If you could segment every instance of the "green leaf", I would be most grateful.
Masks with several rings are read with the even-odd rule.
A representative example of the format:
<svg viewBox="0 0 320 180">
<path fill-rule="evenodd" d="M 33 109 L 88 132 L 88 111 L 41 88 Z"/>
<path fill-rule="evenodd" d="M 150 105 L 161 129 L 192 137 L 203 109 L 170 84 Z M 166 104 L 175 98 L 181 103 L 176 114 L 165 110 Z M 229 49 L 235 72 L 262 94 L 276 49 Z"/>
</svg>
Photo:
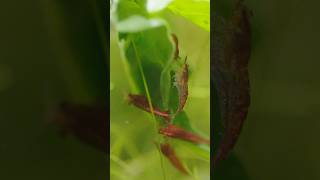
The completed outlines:
<svg viewBox="0 0 320 180">
<path fill-rule="evenodd" d="M 173 52 L 173 47 L 172 43 L 169 39 L 168 31 L 169 31 L 167 27 L 163 26 L 157 28 L 149 29 L 140 33 L 132 34 L 131 39 L 131 43 L 134 43 L 136 47 L 136 50 L 138 53 L 136 58 L 140 58 L 143 64 L 144 63 L 153 63 L 153 64 L 161 66 L 163 70 L 165 65 L 171 58 L 172 60 Z M 128 51 L 129 52 L 130 51 L 130 47 L 129 46 Z M 161 79 L 158 79 L 158 83 L 159 81 Z M 160 77 L 159 75 L 158 78 Z"/>
<path fill-rule="evenodd" d="M 208 0 L 176 0 L 171 4 L 169 5 L 169 9 L 174 13 L 182 16 L 189 20 L 200 27 L 209 32 L 210 32 L 210 1 Z"/>
<path fill-rule="evenodd" d="M 118 4 L 116 5 L 116 9 L 114 12 L 116 13 L 115 17 L 117 18 L 117 21 L 121 21 L 128 18 L 133 15 L 138 15 L 146 17 L 148 16 L 148 14 L 143 6 L 142 6 L 135 1 L 131 0 L 118 0 L 114 3 Z"/>
<path fill-rule="evenodd" d="M 173 61 L 172 59 L 171 61 L 169 61 L 161 73 L 160 82 L 160 91 L 162 99 L 162 105 L 164 109 L 169 109 L 170 91 L 171 91 L 172 83 L 171 78 L 172 80 L 171 73 L 171 69 Z"/>
<path fill-rule="evenodd" d="M 175 144 L 179 145 L 183 149 L 188 151 L 196 156 L 198 157 L 196 158 L 201 158 L 201 159 L 209 162 L 210 160 L 210 147 L 209 147 L 205 145 L 197 145 L 189 142 L 183 141 L 174 140 Z"/>
<path fill-rule="evenodd" d="M 186 111 L 181 111 L 173 120 L 172 124 L 173 122 L 173 124 L 178 126 L 189 131 L 195 132 L 193 131 L 195 130 L 193 130 L 189 121 L 189 119 L 186 113 L 184 112 Z"/>
<path fill-rule="evenodd" d="M 151 95 L 152 100 L 155 105 L 159 106 L 161 105 L 160 78 L 165 65 L 173 56 L 173 45 L 169 37 L 169 29 L 165 26 L 161 26 L 159 27 L 150 29 L 137 33 L 128 33 L 124 39 L 127 44 L 124 50 L 126 58 L 130 66 L 133 78 L 141 91 L 145 87 L 143 86 L 141 77 L 139 72 L 139 68 L 137 63 L 140 59 L 142 66 L 146 79 Z M 140 92 L 144 94 L 146 93 L 142 91 Z"/>
</svg>

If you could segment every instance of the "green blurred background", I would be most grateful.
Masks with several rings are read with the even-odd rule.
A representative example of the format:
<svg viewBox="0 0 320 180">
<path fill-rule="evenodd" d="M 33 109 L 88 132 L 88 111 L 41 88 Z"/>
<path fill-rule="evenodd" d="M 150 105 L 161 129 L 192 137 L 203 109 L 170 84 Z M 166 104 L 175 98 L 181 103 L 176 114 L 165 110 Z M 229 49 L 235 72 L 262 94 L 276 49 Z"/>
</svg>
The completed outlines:
<svg viewBox="0 0 320 180">
<path fill-rule="evenodd" d="M 136 179 L 152 179 L 154 180 L 163 179 L 163 174 L 160 161 L 159 153 L 154 144 L 155 134 L 154 123 L 148 114 L 128 104 L 125 100 L 126 93 L 130 92 L 129 84 L 126 75 L 122 58 L 117 43 L 117 36 L 113 26 L 111 26 L 110 59 L 110 74 L 111 84 L 110 99 L 111 117 L 110 121 L 111 129 L 111 145 L 110 149 L 111 153 L 111 166 L 110 168 L 112 180 L 125 179 L 125 180 Z M 164 15 L 169 22 L 172 32 L 176 34 L 179 40 L 180 54 L 183 58 L 187 54 L 190 67 L 192 73 L 189 80 L 189 97 L 185 109 L 193 125 L 204 133 L 208 137 L 210 133 L 210 68 L 209 64 L 210 56 L 210 33 L 203 30 L 182 17 L 174 15 L 169 12 L 165 12 Z M 210 163 L 202 160 L 199 160 L 197 156 L 180 147 L 176 150 L 180 157 L 187 162 L 192 171 L 196 168 L 199 179 L 204 180 L 210 179 Z M 171 180 L 186 179 L 194 179 L 196 178 L 184 176 L 180 173 L 164 158 L 164 166 L 166 178 Z"/>
<path fill-rule="evenodd" d="M 59 128 L 48 122 L 58 103 L 63 100 L 80 103 L 87 103 L 104 102 L 106 97 L 106 65 L 107 59 L 106 48 L 107 38 L 106 18 L 107 9 L 106 2 L 102 0 L 43 0 L 21 1 L 0 1 L 0 20 L 1 24 L 0 33 L 0 159 L 0 179 L 5 180 L 31 179 L 36 180 L 55 180 L 59 179 L 78 180 L 95 180 L 107 178 L 108 161 L 106 155 L 86 145 L 71 137 L 61 138 L 59 132 Z"/>
<path fill-rule="evenodd" d="M 246 0 L 246 3 L 254 13 L 252 20 L 253 28 L 253 51 L 249 66 L 251 83 L 251 94 L 252 100 L 248 117 L 239 141 L 235 149 L 235 154 L 240 161 L 238 165 L 232 165 L 231 161 L 223 165 L 221 179 L 281 180 L 285 179 L 300 180 L 313 180 L 320 179 L 320 144 L 318 138 L 320 134 L 320 122 L 318 116 L 320 105 L 320 99 L 319 68 L 320 64 L 319 57 L 319 43 L 320 39 L 319 32 L 320 28 L 318 8 L 320 4 L 315 1 L 280 1 L 274 0 L 262 1 Z M 216 1 L 216 10 L 221 14 L 226 14 L 231 6 L 229 1 Z M 227 178 L 231 172 L 235 172 L 235 168 L 244 169 L 249 178 L 241 178 L 240 175 Z"/>
</svg>

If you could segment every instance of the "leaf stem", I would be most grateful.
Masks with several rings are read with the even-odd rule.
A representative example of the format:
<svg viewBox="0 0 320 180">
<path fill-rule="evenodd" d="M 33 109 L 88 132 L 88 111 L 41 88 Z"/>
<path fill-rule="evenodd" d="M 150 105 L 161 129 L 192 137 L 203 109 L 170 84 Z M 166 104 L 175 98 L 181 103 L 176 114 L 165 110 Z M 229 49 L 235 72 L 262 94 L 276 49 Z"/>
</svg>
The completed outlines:
<svg viewBox="0 0 320 180">
<path fill-rule="evenodd" d="M 139 69 L 143 82 L 146 93 L 146 94 L 148 101 L 149 106 L 151 111 L 152 117 L 154 120 L 154 124 L 156 135 L 159 139 L 157 140 L 160 141 L 160 137 L 157 133 L 158 130 L 156 118 L 154 113 L 154 109 L 152 105 L 152 102 L 150 94 L 148 87 L 148 86 L 144 73 L 140 58 L 139 57 L 137 49 L 135 44 L 133 40 L 132 39 L 132 43 L 136 57 L 137 62 Z M 156 143 L 157 145 L 156 144 L 160 157 L 160 161 L 163 174 L 164 178 L 164 180 L 166 180 L 166 176 L 164 166 L 162 157 L 160 152 L 160 148 L 158 143 Z"/>
</svg>

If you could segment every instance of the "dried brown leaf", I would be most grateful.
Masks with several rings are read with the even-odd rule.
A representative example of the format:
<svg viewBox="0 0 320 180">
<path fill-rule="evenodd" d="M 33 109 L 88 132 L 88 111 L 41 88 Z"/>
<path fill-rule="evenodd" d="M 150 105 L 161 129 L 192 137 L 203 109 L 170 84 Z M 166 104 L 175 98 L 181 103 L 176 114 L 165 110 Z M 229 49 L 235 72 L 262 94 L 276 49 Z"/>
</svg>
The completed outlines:
<svg viewBox="0 0 320 180">
<path fill-rule="evenodd" d="M 188 173 L 187 171 L 176 154 L 172 146 L 168 143 L 162 143 L 164 144 L 160 144 L 160 148 L 162 153 L 167 157 L 173 166 L 182 173 L 188 175 Z"/>
<path fill-rule="evenodd" d="M 176 72 L 175 77 L 175 84 L 178 90 L 179 98 L 179 103 L 178 107 L 176 111 L 176 114 L 182 111 L 186 103 L 188 96 L 188 73 L 189 75 L 188 68 L 188 64 L 186 63 L 187 57 L 186 57 L 185 61 L 181 69 Z"/>
<path fill-rule="evenodd" d="M 175 60 L 179 58 L 179 50 L 178 39 L 176 35 L 172 33 L 171 35 L 173 40 L 175 44 L 175 49 L 174 58 Z"/>
<path fill-rule="evenodd" d="M 128 94 L 128 99 L 129 103 L 130 103 L 139 108 L 147 112 L 150 112 L 151 114 L 151 109 L 149 105 L 148 101 L 146 97 L 142 95 Z M 169 111 L 163 111 L 158 108 L 153 106 L 153 112 L 154 114 L 167 120 L 168 122 L 170 119 L 170 115 Z"/>
<path fill-rule="evenodd" d="M 210 140 L 208 140 L 192 132 L 190 132 L 184 129 L 179 127 L 172 124 L 170 124 L 165 127 L 159 129 L 159 133 L 172 138 L 176 138 L 182 140 L 188 141 L 197 144 L 206 144 L 210 145 Z"/>
<path fill-rule="evenodd" d="M 221 113 L 221 117 L 223 125 L 223 134 L 214 157 L 214 164 L 223 159 L 225 159 L 233 148 L 239 137 L 244 121 L 246 118 L 250 102 L 249 87 L 248 62 L 250 58 L 251 48 L 251 32 L 249 18 L 251 15 L 246 6 L 240 0 L 236 5 L 231 18 L 227 24 L 223 35 L 224 41 L 220 58 L 219 57 L 213 60 L 213 66 L 215 85 L 216 83 L 219 98 Z"/>
<path fill-rule="evenodd" d="M 93 106 L 78 104 L 64 102 L 60 105 L 58 113 L 53 117 L 53 122 L 60 126 L 64 134 L 70 134 L 76 137 L 80 140 L 107 153 L 107 121 L 108 123 L 107 114 L 107 109 L 99 106 Z"/>
</svg>

